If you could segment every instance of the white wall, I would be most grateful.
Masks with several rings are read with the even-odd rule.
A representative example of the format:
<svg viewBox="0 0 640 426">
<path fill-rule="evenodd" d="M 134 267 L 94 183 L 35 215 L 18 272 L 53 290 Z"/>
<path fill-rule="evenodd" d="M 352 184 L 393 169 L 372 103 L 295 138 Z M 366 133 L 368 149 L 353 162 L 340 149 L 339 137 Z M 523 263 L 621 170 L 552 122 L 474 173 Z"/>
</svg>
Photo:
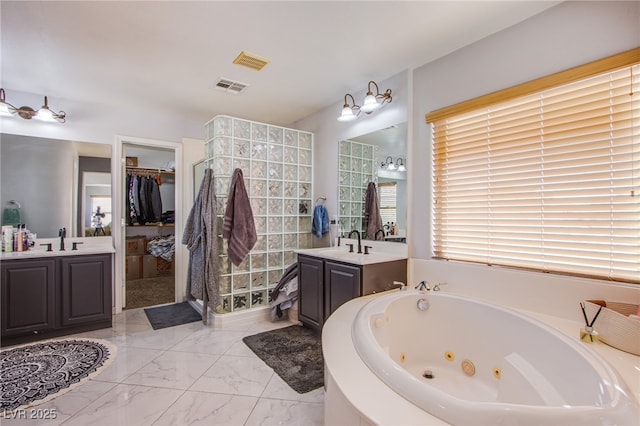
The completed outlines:
<svg viewBox="0 0 640 426">
<path fill-rule="evenodd" d="M 343 99 L 336 99 L 335 104 L 327 107 L 319 112 L 290 125 L 290 127 L 314 133 L 314 152 L 313 200 L 324 194 L 327 198 L 325 203 L 330 217 L 338 212 L 338 155 L 339 141 L 370 133 L 408 120 L 409 91 L 408 84 L 408 72 L 403 72 L 381 81 L 376 81 L 381 92 L 388 88 L 392 90 L 393 101 L 369 116 L 361 117 L 356 121 L 345 123 L 336 121 L 343 106 Z M 362 101 L 366 92 L 366 81 L 363 86 L 358 88 L 353 88 L 346 92 L 353 95 L 357 103 Z M 329 246 L 328 233 L 320 240 L 313 238 L 314 246 Z M 335 227 L 331 232 L 336 236 Z"/>
<path fill-rule="evenodd" d="M 67 120 L 65 124 L 55 123 L 47 123 L 34 120 L 26 120 L 16 117 L 0 117 L 0 133 L 24 135 L 55 139 L 113 144 L 116 135 L 123 135 L 176 142 L 180 142 L 184 138 L 204 138 L 204 123 L 194 120 L 188 116 L 178 116 L 164 112 L 160 109 L 151 111 L 129 110 L 99 103 L 98 101 L 90 103 L 80 102 L 68 99 L 48 98 L 50 109 L 57 111 L 64 110 L 67 114 Z M 8 101 L 17 106 L 26 105 L 37 108 L 43 104 L 42 96 L 28 93 L 12 91 Z"/>
<path fill-rule="evenodd" d="M 565 2 L 525 21 L 414 70 L 413 75 L 413 98 L 412 130 L 414 143 L 410 144 L 409 155 L 413 164 L 421 163 L 424 167 L 409 167 L 410 212 L 408 230 L 409 255 L 412 259 L 409 274 L 409 285 L 425 279 L 435 282 L 445 281 L 449 283 L 447 290 L 475 295 L 499 303 L 573 319 L 580 321 L 579 301 L 590 298 L 623 301 L 640 304 L 640 286 L 624 285 L 595 280 L 581 279 L 501 268 L 431 260 L 430 204 L 431 172 L 430 150 L 431 144 L 430 130 L 425 121 L 425 114 L 436 109 L 550 74 L 640 46 L 640 2 Z"/>
<path fill-rule="evenodd" d="M 430 131 L 425 122 L 425 114 L 436 109 L 512 86 L 640 46 L 640 2 L 582 2 L 565 2 L 516 25 L 479 41 L 442 58 L 416 69 L 413 74 L 413 88 L 414 98 L 412 122 L 415 143 L 410 145 L 409 155 L 413 165 L 420 163 L 424 167 L 409 167 L 409 176 L 412 181 L 426 183 L 414 187 L 410 197 L 413 203 L 412 210 L 417 213 L 409 224 L 409 228 L 414 236 L 410 242 L 410 254 L 415 258 L 428 259 L 430 255 L 429 205 L 430 195 L 427 190 L 427 182 L 431 183 L 430 150 L 431 144 Z"/>
</svg>

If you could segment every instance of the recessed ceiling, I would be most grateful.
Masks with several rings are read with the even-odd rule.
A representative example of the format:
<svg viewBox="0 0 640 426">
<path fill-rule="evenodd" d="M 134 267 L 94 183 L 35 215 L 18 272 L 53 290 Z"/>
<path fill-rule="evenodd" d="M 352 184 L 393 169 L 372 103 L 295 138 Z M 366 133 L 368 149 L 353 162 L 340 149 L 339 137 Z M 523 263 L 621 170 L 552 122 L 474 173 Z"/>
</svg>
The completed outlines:
<svg viewBox="0 0 640 426">
<path fill-rule="evenodd" d="M 1 1 L 1 84 L 10 100 L 11 90 L 49 96 L 50 102 L 64 109 L 64 100 L 97 103 L 109 108 L 161 110 L 206 121 L 218 114 L 227 114 L 270 123 L 288 125 L 325 107 L 335 105 L 337 114 L 346 92 L 365 85 L 370 80 L 381 81 L 404 70 L 419 66 L 552 7 L 556 2 L 404 1 L 293 1 L 285 2 L 213 1 L 121 2 Z M 234 58 L 243 50 L 259 53 L 271 61 L 261 72 L 232 64 Z M 210 89 L 221 76 L 250 85 L 240 97 Z"/>
</svg>

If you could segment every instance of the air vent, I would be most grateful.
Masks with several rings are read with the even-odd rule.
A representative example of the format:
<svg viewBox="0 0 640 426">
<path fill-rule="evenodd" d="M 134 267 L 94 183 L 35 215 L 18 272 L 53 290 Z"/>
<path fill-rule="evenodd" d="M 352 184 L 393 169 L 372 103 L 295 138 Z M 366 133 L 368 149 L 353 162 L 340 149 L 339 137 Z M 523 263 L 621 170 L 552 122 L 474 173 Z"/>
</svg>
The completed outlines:
<svg viewBox="0 0 640 426">
<path fill-rule="evenodd" d="M 253 54 L 242 51 L 233 62 L 235 64 L 241 65 L 255 70 L 260 71 L 271 61 L 267 59 Z"/>
<path fill-rule="evenodd" d="M 217 90 L 223 91 L 227 93 L 238 94 L 244 90 L 248 85 L 244 83 L 239 82 L 224 78 L 221 78 L 215 83 L 214 88 Z"/>
</svg>

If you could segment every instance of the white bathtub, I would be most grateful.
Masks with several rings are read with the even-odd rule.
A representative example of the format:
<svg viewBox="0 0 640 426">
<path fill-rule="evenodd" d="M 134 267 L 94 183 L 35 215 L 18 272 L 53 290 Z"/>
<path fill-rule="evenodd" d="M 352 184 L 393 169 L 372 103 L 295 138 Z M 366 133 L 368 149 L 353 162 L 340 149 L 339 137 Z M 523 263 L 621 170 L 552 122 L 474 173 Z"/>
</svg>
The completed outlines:
<svg viewBox="0 0 640 426">
<path fill-rule="evenodd" d="M 377 297 L 360 309 L 352 326 L 352 339 L 357 352 L 366 365 L 388 386 L 407 400 L 433 415 L 451 424 L 497 425 L 502 424 L 536 425 L 547 424 L 637 424 L 640 411 L 636 400 L 618 374 L 602 359 L 584 344 L 563 334 L 530 317 L 512 310 L 462 296 L 443 293 L 406 291 Z M 426 310 L 418 309 L 417 302 L 424 298 L 430 304 Z M 428 369 L 434 378 L 422 377 Z"/>
</svg>

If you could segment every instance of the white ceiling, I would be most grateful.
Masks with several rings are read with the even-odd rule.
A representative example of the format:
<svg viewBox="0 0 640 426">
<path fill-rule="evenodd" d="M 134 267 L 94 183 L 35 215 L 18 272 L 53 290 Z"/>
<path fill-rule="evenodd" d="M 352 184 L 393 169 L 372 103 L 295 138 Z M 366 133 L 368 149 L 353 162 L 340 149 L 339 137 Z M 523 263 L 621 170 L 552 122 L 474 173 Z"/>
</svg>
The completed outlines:
<svg viewBox="0 0 640 426">
<path fill-rule="evenodd" d="M 12 90 L 47 96 L 53 109 L 64 109 L 64 101 L 97 103 L 124 109 L 157 109 L 194 118 L 204 123 L 217 114 L 225 114 L 286 126 L 327 106 L 334 105 L 338 114 L 346 92 L 366 85 L 369 80 L 381 81 L 404 70 L 419 66 L 536 14 L 558 2 L 485 1 L 377 1 L 373 2 L 315 1 L 257 2 L 177 1 L 106 2 L 98 1 L 0 1 L 1 24 L 1 83 L 10 102 Z M 260 73 L 231 63 L 242 50 L 268 58 L 272 61 Z M 220 76 L 250 85 L 243 93 L 234 96 L 211 88 Z"/>
</svg>

